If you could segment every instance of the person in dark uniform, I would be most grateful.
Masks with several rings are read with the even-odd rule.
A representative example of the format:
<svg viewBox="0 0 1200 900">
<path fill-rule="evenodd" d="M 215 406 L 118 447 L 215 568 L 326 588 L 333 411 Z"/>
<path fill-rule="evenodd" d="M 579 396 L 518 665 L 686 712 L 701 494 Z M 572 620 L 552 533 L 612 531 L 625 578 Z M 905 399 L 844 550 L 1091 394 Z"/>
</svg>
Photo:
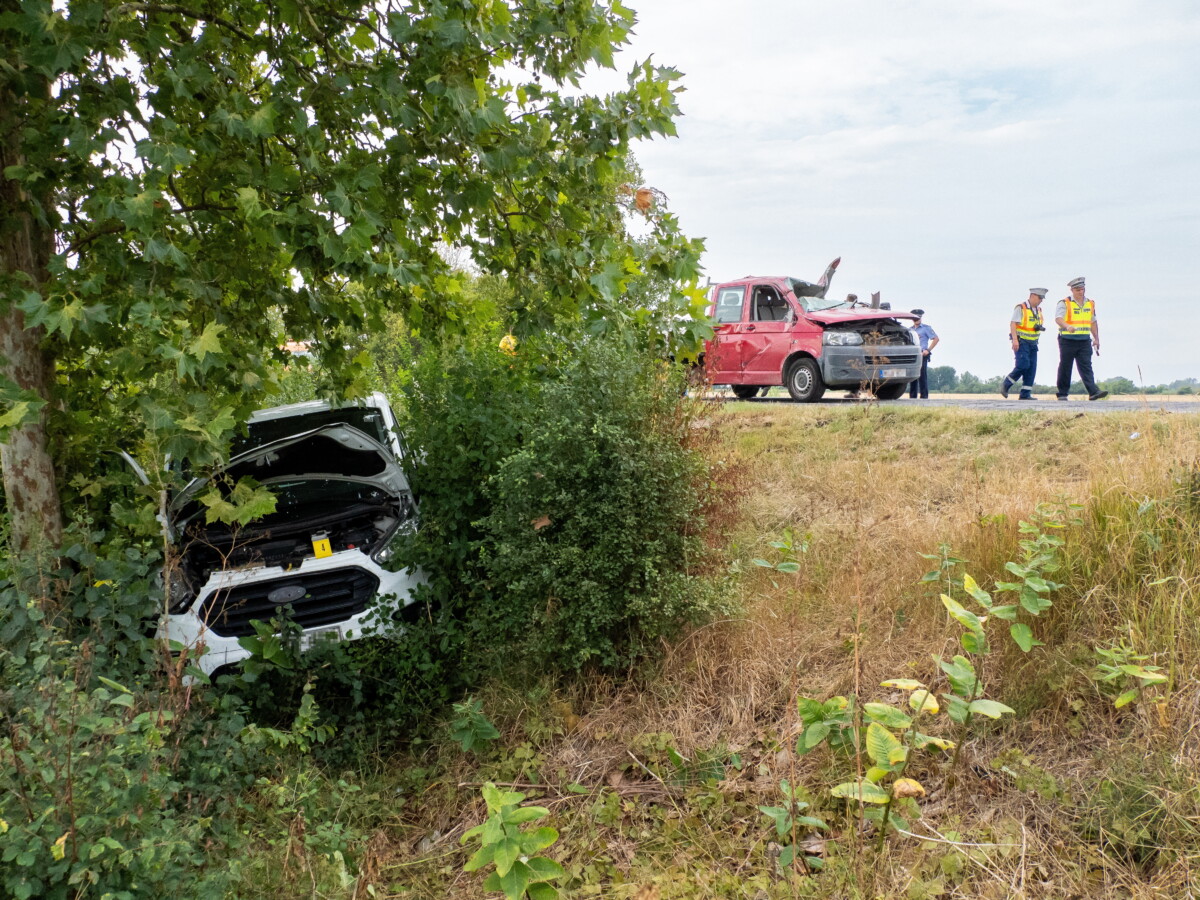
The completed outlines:
<svg viewBox="0 0 1200 900">
<path fill-rule="evenodd" d="M 1099 355 L 1100 343 L 1094 301 L 1085 296 L 1085 277 L 1078 277 L 1067 283 L 1072 295 L 1057 302 L 1055 322 L 1060 326 L 1058 339 L 1060 356 L 1057 378 L 1057 400 L 1068 401 L 1073 366 L 1077 369 L 1081 380 L 1088 393 L 1089 400 L 1096 401 L 1108 396 L 1108 392 L 1099 389 L 1094 380 L 1092 364 L 1093 349 Z"/>
<path fill-rule="evenodd" d="M 1011 389 L 1019 382 L 1023 382 L 1019 396 L 1020 400 L 1033 400 L 1032 389 L 1035 382 L 1039 341 L 1041 332 L 1045 330 L 1040 306 L 1047 293 L 1047 288 L 1032 288 L 1028 300 L 1015 306 L 1009 325 L 1011 343 L 1015 356 L 1014 369 L 1004 380 L 1000 390 L 1002 397 L 1007 398 Z"/>
</svg>

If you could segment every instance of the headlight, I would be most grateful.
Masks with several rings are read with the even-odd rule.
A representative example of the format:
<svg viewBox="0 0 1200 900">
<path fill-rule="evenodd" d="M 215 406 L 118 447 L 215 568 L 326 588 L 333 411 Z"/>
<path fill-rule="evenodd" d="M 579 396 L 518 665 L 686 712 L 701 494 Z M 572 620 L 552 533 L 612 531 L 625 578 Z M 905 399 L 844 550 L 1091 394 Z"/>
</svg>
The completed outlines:
<svg viewBox="0 0 1200 900">
<path fill-rule="evenodd" d="M 400 516 L 390 533 L 384 538 L 376 551 L 372 554 L 372 558 L 382 565 L 391 561 L 396 555 L 403 541 L 417 531 L 417 512 L 415 503 L 410 495 L 406 494 L 401 498 Z"/>
<path fill-rule="evenodd" d="M 168 612 L 177 615 L 186 612 L 196 598 L 195 590 L 179 565 L 170 566 L 169 579 L 164 578 L 164 573 L 160 571 L 156 579 L 160 589 L 169 590 L 168 605 Z"/>
<path fill-rule="evenodd" d="M 839 346 L 862 345 L 864 340 L 860 333 L 851 331 L 825 331 L 822 338 L 823 344 L 831 346 Z"/>
</svg>

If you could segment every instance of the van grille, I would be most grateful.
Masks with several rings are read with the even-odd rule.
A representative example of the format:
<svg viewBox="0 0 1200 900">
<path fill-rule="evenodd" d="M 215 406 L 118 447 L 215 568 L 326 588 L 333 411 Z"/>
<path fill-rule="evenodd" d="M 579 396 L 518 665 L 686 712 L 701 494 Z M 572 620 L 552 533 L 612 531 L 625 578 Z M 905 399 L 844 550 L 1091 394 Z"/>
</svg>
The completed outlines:
<svg viewBox="0 0 1200 900">
<path fill-rule="evenodd" d="M 920 358 L 919 353 L 909 352 L 899 352 L 873 355 L 867 354 L 867 361 L 869 365 L 895 365 L 899 366 L 914 365 L 918 363 Z"/>
<path fill-rule="evenodd" d="M 354 566 L 329 571 L 298 575 L 238 586 L 213 593 L 200 608 L 200 619 L 216 634 L 225 637 L 240 637 L 254 634 L 251 620 L 269 621 L 283 605 L 290 607 L 292 620 L 305 629 L 338 623 L 364 611 L 378 591 L 379 579 L 366 570 Z"/>
</svg>

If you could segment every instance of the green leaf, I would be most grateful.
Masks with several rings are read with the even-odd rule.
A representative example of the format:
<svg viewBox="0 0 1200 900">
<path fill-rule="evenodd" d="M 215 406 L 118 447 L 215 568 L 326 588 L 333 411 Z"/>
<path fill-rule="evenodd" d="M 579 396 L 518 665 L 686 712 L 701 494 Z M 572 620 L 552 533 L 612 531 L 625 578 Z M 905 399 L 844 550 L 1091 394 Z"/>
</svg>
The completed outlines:
<svg viewBox="0 0 1200 900">
<path fill-rule="evenodd" d="M 989 650 L 987 639 L 985 634 L 981 630 L 977 632 L 964 632 L 960 637 L 960 642 L 963 647 L 968 653 L 977 654 L 986 654 Z"/>
<path fill-rule="evenodd" d="M 807 726 L 824 718 L 823 708 L 821 703 L 813 699 L 805 697 L 797 697 L 797 708 L 801 719 Z"/>
<path fill-rule="evenodd" d="M 543 880 L 564 877 L 565 871 L 562 866 L 558 863 L 545 857 L 532 857 L 526 861 L 536 878 Z"/>
<path fill-rule="evenodd" d="M 505 816 L 505 822 L 512 824 L 519 824 L 539 819 L 549 815 L 549 810 L 545 808 L 536 806 L 529 806 L 520 808 Z"/>
<path fill-rule="evenodd" d="M 960 655 L 956 655 L 950 663 L 938 658 L 939 666 L 946 675 L 955 694 L 967 700 L 973 699 L 979 689 L 975 668 L 969 660 Z"/>
<path fill-rule="evenodd" d="M 1126 691 L 1117 697 L 1114 703 L 1114 707 L 1119 709 L 1127 705 L 1135 699 L 1138 695 L 1138 690 L 1137 688 Z"/>
<path fill-rule="evenodd" d="M 980 618 L 966 609 L 955 600 L 946 594 L 941 594 L 941 600 L 951 617 L 972 632 L 981 632 L 982 624 Z"/>
<path fill-rule="evenodd" d="M 890 764 L 890 755 L 894 748 L 902 748 L 901 743 L 892 733 L 877 722 L 871 722 L 867 729 L 866 745 L 869 756 L 876 764 L 885 765 Z"/>
<path fill-rule="evenodd" d="M 532 871 L 526 864 L 518 860 L 504 873 L 500 873 L 499 866 L 496 873 L 500 875 L 501 888 L 509 900 L 519 900 L 526 890 L 532 878 Z"/>
<path fill-rule="evenodd" d="M 889 728 L 903 730 L 911 726 L 913 720 L 900 710 L 887 704 L 873 702 L 869 702 L 863 705 L 863 712 L 873 720 Z"/>
<path fill-rule="evenodd" d="M 189 355 L 202 362 L 206 360 L 209 355 L 219 355 L 222 351 L 222 345 L 219 336 L 226 330 L 226 326 L 211 321 L 204 329 L 200 336 L 193 341 L 188 349 Z"/>
<path fill-rule="evenodd" d="M 1023 623 L 1015 623 L 1010 628 L 1010 634 L 1015 643 L 1019 646 L 1022 651 L 1029 652 L 1032 648 L 1034 644 L 1034 640 L 1032 632 L 1029 626 Z"/>
<path fill-rule="evenodd" d="M 527 891 L 528 897 L 532 900 L 555 900 L 559 895 L 557 888 L 543 881 L 540 881 L 529 884 Z"/>
<path fill-rule="evenodd" d="M 799 572 L 801 567 L 799 563 L 795 562 L 786 561 L 780 563 L 775 566 L 776 570 L 782 573 L 791 574 Z"/>
<path fill-rule="evenodd" d="M 516 839 L 506 838 L 495 845 L 493 860 L 495 864 L 497 873 L 503 878 L 511 869 L 521 853 L 521 845 Z"/>
<path fill-rule="evenodd" d="M 978 699 L 971 702 L 968 707 L 971 713 L 986 716 L 990 718 L 996 719 L 1000 718 L 1003 714 L 1015 714 L 1015 711 L 1010 707 L 997 701 L 985 699 Z"/>
<path fill-rule="evenodd" d="M 806 729 L 803 740 L 805 752 L 809 751 L 819 745 L 828 735 L 831 729 L 829 724 L 825 722 L 818 722 L 811 725 Z"/>
<path fill-rule="evenodd" d="M 948 716 L 955 722 L 961 724 L 965 723 L 968 719 L 970 714 L 967 701 L 959 697 L 952 694 L 942 694 L 943 699 L 946 701 L 946 708 Z"/>
<path fill-rule="evenodd" d="M 864 781 L 844 783 L 833 788 L 830 792 L 832 796 L 872 804 L 886 804 L 890 796 L 887 791 L 877 785 Z"/>
<path fill-rule="evenodd" d="M 535 853 L 553 844 L 559 837 L 558 831 L 551 827 L 541 827 L 521 836 L 521 847 L 526 855 Z"/>
<path fill-rule="evenodd" d="M 475 871 L 491 863 L 492 862 L 495 848 L 494 845 L 484 845 L 476 852 L 464 866 L 463 870 L 467 872 Z M 466 839 L 468 835 L 462 836 Z"/>
</svg>

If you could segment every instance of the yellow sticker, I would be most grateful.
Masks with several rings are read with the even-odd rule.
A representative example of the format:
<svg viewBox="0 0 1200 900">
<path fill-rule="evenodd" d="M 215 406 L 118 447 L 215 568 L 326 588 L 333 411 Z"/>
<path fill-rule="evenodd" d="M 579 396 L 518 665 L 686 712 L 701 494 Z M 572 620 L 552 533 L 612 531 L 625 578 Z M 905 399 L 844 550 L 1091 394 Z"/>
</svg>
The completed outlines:
<svg viewBox="0 0 1200 900">
<path fill-rule="evenodd" d="M 329 539 L 327 534 L 317 534 L 312 536 L 312 544 L 315 557 L 320 558 L 328 557 L 332 555 L 332 551 Z"/>
</svg>

